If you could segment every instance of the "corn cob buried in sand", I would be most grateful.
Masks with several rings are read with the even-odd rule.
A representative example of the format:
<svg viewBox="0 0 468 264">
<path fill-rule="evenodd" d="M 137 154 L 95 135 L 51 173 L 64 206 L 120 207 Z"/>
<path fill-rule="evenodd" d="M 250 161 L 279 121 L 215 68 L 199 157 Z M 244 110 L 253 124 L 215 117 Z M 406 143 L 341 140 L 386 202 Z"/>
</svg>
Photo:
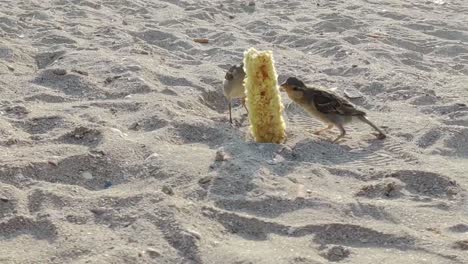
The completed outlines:
<svg viewBox="0 0 468 264">
<path fill-rule="evenodd" d="M 283 107 L 277 81 L 277 75 L 274 66 L 273 56 L 271 51 L 262 51 L 260 52 L 253 48 L 251 48 L 244 53 L 244 69 L 246 73 L 246 78 L 244 82 L 246 93 L 249 112 L 249 118 L 251 126 L 251 131 L 256 142 L 261 143 L 280 143 L 284 142 L 286 138 L 285 125 L 282 115 Z"/>
</svg>

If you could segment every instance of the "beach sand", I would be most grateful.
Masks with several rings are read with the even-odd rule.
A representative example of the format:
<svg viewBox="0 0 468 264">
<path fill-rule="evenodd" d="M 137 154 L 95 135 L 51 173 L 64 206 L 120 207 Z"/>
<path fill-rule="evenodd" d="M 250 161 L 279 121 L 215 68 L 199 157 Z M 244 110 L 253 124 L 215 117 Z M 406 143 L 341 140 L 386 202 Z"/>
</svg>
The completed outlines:
<svg viewBox="0 0 468 264">
<path fill-rule="evenodd" d="M 0 263 L 261 263 L 355 263 L 364 264 L 387 263 L 437 264 L 468 263 L 468 4 L 465 0 L 385 0 L 250 1 L 140 0 L 2 0 L 0 9 Z M 309 116 L 282 93 L 288 137 L 286 144 L 255 144 L 249 134 L 248 117 L 238 101 L 234 109 L 235 126 L 230 126 L 222 86 L 225 71 L 232 65 L 241 63 L 244 51 L 251 47 L 273 51 L 280 82 L 295 75 L 308 83 L 355 97 L 351 102 L 368 113 L 369 118 L 389 135 L 386 140 L 376 140 L 369 125 L 349 124 L 347 137 L 337 144 L 331 143 L 338 130 L 317 137 L 312 132 L 324 125 Z M 195 38 L 207 38 L 209 43 L 196 43 Z"/>
</svg>

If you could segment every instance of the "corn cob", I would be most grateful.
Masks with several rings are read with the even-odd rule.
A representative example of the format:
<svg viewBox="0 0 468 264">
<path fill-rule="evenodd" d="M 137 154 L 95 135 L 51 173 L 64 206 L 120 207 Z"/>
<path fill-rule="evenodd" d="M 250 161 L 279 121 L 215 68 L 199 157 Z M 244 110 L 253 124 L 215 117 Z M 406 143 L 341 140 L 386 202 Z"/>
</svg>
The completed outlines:
<svg viewBox="0 0 468 264">
<path fill-rule="evenodd" d="M 282 115 L 283 107 L 277 83 L 277 75 L 275 70 L 273 56 L 271 51 L 262 51 L 260 52 L 253 48 L 251 48 L 244 53 L 244 70 L 246 73 L 246 78 L 244 82 L 246 93 L 249 112 L 250 128 L 256 142 L 261 143 L 282 143 L 286 139 L 285 124 Z"/>
</svg>

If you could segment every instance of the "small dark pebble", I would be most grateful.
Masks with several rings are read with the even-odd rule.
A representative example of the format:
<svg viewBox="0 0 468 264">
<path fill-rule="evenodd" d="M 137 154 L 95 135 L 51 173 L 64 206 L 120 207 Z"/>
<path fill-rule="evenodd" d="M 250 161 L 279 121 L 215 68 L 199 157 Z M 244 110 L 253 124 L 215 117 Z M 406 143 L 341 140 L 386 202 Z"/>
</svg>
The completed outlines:
<svg viewBox="0 0 468 264">
<path fill-rule="evenodd" d="M 113 185 L 111 181 L 106 181 L 104 184 L 104 188 L 106 188 L 106 189 L 111 187 Z"/>
<path fill-rule="evenodd" d="M 229 15 L 230 20 L 231 19 L 234 19 L 236 17 L 233 15 Z"/>
<path fill-rule="evenodd" d="M 161 253 L 155 249 L 152 248 L 148 248 L 146 251 L 147 254 L 152 258 L 156 258 L 161 256 Z"/>
<path fill-rule="evenodd" d="M 53 69 L 52 72 L 56 75 L 66 75 L 67 73 L 68 72 L 64 69 Z"/>
<path fill-rule="evenodd" d="M 329 249 L 321 254 L 322 256 L 330 261 L 335 262 L 340 261 L 346 258 L 350 255 L 350 250 L 342 246 L 334 246 Z"/>
<path fill-rule="evenodd" d="M 129 128 L 129 129 L 134 130 L 139 130 L 140 126 L 141 125 L 137 122 L 136 122 L 132 124 L 131 124 Z"/>
<path fill-rule="evenodd" d="M 116 75 L 118 76 L 108 77 L 106 78 L 104 82 L 106 83 L 104 84 L 108 84 L 114 81 L 115 80 L 116 80 L 122 77 L 123 76 L 120 76 Z"/>
<path fill-rule="evenodd" d="M 95 209 L 90 209 L 90 213 L 91 212 L 96 215 L 101 215 L 106 213 L 107 211 L 106 209 L 100 208 L 93 208 Z"/>
<path fill-rule="evenodd" d="M 0 201 L 5 202 L 5 203 L 11 201 L 9 199 L 4 197 L 0 197 Z"/>
<path fill-rule="evenodd" d="M 355 68 L 359 66 L 355 64 L 354 64 L 353 63 L 352 68 Z"/>
<path fill-rule="evenodd" d="M 297 179 L 296 178 L 292 178 L 288 177 L 289 180 L 294 183 L 298 184 L 299 183 Z"/>
<path fill-rule="evenodd" d="M 39 135 L 31 135 L 29 138 L 32 140 L 37 140 L 38 141 L 43 139 L 43 136 Z"/>
<path fill-rule="evenodd" d="M 201 178 L 200 178 L 198 182 L 201 184 L 206 184 L 210 182 L 211 182 L 212 178 L 212 176 L 206 176 Z"/>
<path fill-rule="evenodd" d="M 220 150 L 217 150 L 215 157 L 215 161 L 227 161 L 229 158 L 229 156 L 225 153 L 223 149 L 218 149 Z"/>
<path fill-rule="evenodd" d="M 48 165 L 49 164 L 56 167 L 57 165 L 58 167 L 58 162 L 56 161 L 48 161 Z"/>
<path fill-rule="evenodd" d="M 168 195 L 172 195 L 170 196 L 174 195 L 174 193 L 173 189 L 169 186 L 166 185 L 162 187 L 162 192 Z"/>
<path fill-rule="evenodd" d="M 18 143 L 19 141 L 20 140 L 16 139 L 11 138 L 9 139 L 5 142 L 7 146 L 10 146 Z"/>
<path fill-rule="evenodd" d="M 88 76 L 89 75 L 88 72 L 87 72 L 80 70 L 76 69 L 72 69 L 71 71 L 77 73 L 81 75 Z"/>
</svg>

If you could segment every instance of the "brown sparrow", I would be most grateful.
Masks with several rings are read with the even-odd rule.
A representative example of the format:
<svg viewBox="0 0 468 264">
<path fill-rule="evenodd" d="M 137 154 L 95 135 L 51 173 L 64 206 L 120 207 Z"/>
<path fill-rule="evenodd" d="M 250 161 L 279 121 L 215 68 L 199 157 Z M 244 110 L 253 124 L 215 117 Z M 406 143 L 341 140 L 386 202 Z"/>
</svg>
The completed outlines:
<svg viewBox="0 0 468 264">
<path fill-rule="evenodd" d="M 232 122 L 231 105 L 231 101 L 235 98 L 242 98 L 242 103 L 248 114 L 248 110 L 245 104 L 246 95 L 245 94 L 245 90 L 243 82 L 245 77 L 245 73 L 243 67 L 243 62 L 239 66 L 235 65 L 230 68 L 225 74 L 224 87 L 223 91 L 225 96 L 228 101 L 229 111 L 229 119 L 231 124 Z"/>
<path fill-rule="evenodd" d="M 349 102 L 345 99 L 332 93 L 316 88 L 306 87 L 304 83 L 295 77 L 289 77 L 281 86 L 282 90 L 286 91 L 290 99 L 301 106 L 308 112 L 322 121 L 328 124 L 328 126 L 313 133 L 317 135 L 324 131 L 331 129 L 334 125 L 339 129 L 341 133 L 333 142 L 336 142 L 345 136 L 346 132 L 343 125 L 357 119 L 369 125 L 379 133 L 374 135 L 379 139 L 383 139 L 387 137 L 383 132 L 366 117 L 366 113 L 357 109 Z"/>
</svg>

